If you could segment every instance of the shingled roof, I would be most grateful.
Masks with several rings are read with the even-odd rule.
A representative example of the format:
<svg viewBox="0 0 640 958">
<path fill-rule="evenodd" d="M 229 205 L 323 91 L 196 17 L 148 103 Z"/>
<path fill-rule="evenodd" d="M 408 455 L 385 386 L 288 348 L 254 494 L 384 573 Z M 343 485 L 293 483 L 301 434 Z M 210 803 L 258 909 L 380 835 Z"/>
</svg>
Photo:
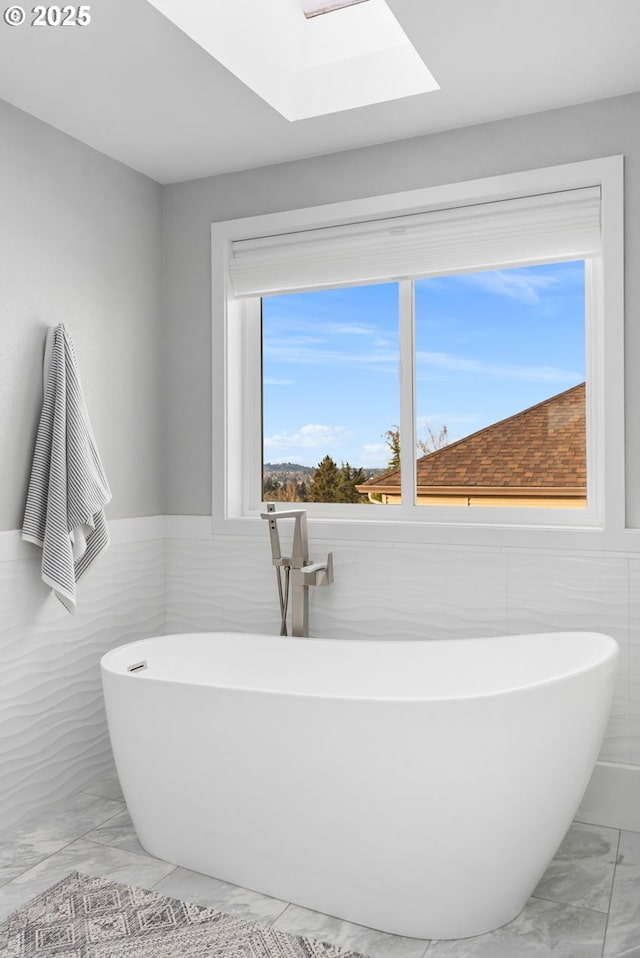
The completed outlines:
<svg viewBox="0 0 640 958">
<path fill-rule="evenodd" d="M 582 383 L 418 459 L 417 464 L 417 496 L 426 496 L 446 493 L 464 495 L 528 495 L 586 496 L 586 451 L 585 384 Z M 362 493 L 400 494 L 400 468 L 394 468 L 371 479 L 357 488 Z"/>
</svg>

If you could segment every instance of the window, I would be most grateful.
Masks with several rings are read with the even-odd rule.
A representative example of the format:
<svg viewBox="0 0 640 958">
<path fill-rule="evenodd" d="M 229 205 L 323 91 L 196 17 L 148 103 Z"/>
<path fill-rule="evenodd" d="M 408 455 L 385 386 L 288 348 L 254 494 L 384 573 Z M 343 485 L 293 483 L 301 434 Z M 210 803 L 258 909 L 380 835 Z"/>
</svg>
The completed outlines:
<svg viewBox="0 0 640 958">
<path fill-rule="evenodd" d="M 459 505 L 468 507 L 553 508 L 586 508 L 585 261 L 564 261 L 548 264 L 419 280 L 416 284 L 415 332 L 416 352 L 416 431 L 419 449 L 416 483 L 417 505 Z"/>
<path fill-rule="evenodd" d="M 388 434 L 400 420 L 398 377 L 399 351 L 399 292 L 397 282 L 272 296 L 262 298 L 262 385 L 263 455 L 262 470 L 264 498 L 277 501 L 363 503 L 377 498 L 359 490 L 361 485 L 378 476 L 389 459 Z"/>
<path fill-rule="evenodd" d="M 217 454 L 225 435 L 225 456 L 213 465 L 225 503 L 217 512 L 221 521 L 252 517 L 267 499 L 304 502 L 310 517 L 409 524 L 587 527 L 624 526 L 622 459 L 621 160 L 605 160 L 214 225 L 214 320 L 226 346 L 218 369 Z"/>
<path fill-rule="evenodd" d="M 415 303 L 415 365 L 416 505 L 586 509 L 585 263 L 569 261 L 512 269 L 456 274 L 411 282 L 411 295 Z M 262 297 L 263 498 L 294 502 L 402 504 L 398 363 L 399 288 L 392 283 Z"/>
</svg>

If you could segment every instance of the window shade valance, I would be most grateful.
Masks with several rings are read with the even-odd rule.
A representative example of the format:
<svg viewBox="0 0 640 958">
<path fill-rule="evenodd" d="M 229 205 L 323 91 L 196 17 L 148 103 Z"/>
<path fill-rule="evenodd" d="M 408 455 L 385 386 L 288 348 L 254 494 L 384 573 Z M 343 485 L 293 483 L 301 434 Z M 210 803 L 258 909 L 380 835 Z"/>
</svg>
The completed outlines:
<svg viewBox="0 0 640 958">
<path fill-rule="evenodd" d="M 585 257 L 600 252 L 600 187 L 587 187 L 572 190 L 496 201 L 456 208 L 415 213 L 395 217 L 232 242 L 229 269 L 231 292 L 237 296 L 254 296 L 271 293 L 373 282 L 545 260 Z"/>
</svg>

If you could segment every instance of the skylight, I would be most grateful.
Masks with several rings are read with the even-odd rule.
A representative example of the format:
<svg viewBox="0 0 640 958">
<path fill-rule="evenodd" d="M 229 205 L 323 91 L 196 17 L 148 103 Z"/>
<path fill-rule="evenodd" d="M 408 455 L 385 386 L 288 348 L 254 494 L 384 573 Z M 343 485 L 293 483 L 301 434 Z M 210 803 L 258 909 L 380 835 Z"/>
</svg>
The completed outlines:
<svg viewBox="0 0 640 958">
<path fill-rule="evenodd" d="M 384 0 L 280 0 L 276 3 L 267 3 L 263 0 L 237 0 L 211 3 L 207 0 L 147 0 L 156 8 L 288 120 L 293 121 L 323 115 L 437 90 L 438 85 Z M 331 17 L 318 14 L 330 11 L 337 11 Z"/>
</svg>

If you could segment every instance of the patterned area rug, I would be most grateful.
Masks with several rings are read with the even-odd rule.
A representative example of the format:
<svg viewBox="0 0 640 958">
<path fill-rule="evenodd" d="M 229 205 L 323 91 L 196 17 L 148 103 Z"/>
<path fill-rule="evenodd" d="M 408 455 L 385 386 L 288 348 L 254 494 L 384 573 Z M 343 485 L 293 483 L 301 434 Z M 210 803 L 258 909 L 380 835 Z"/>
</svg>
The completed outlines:
<svg viewBox="0 0 640 958">
<path fill-rule="evenodd" d="M 85 876 L 77 872 L 63 879 L 0 924 L 0 958 L 365 958 L 360 955 L 333 945 L 287 934 L 258 923 L 245 921 L 211 909 L 105 879 Z"/>
</svg>

